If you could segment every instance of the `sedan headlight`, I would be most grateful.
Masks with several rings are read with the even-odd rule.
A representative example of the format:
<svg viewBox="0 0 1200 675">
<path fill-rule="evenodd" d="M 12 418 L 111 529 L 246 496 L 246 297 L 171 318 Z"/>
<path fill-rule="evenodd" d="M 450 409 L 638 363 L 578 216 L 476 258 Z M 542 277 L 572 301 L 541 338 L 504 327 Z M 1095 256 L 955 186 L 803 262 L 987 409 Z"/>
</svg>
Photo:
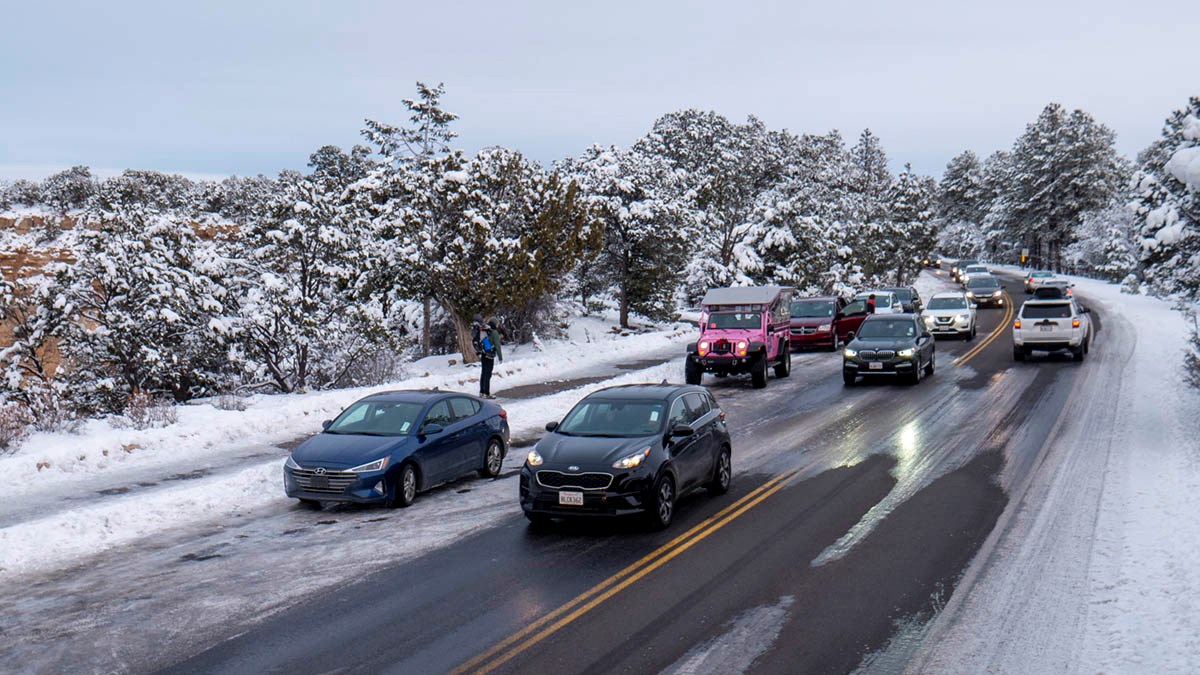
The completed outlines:
<svg viewBox="0 0 1200 675">
<path fill-rule="evenodd" d="M 999 297 L 1003 294 L 1001 290 L 997 290 L 992 293 L 993 297 Z"/>
<path fill-rule="evenodd" d="M 652 447 L 647 447 L 636 453 L 622 458 L 616 461 L 612 466 L 617 469 L 631 469 L 636 468 L 642 464 L 648 456 Z"/>
<path fill-rule="evenodd" d="M 302 469 L 295 461 L 292 455 L 289 454 L 285 462 L 285 467 L 292 469 Z"/>
<path fill-rule="evenodd" d="M 357 466 L 347 470 L 352 473 L 368 473 L 380 471 L 386 468 L 389 462 L 389 457 L 385 457 L 380 459 Z"/>
<path fill-rule="evenodd" d="M 857 356 L 857 351 L 848 347 L 846 347 L 843 352 L 845 358 L 852 358 Z"/>
<path fill-rule="evenodd" d="M 529 466 L 534 467 L 541 466 L 544 462 L 543 457 L 535 450 L 531 450 L 527 455 L 526 461 Z"/>
<path fill-rule="evenodd" d="M 900 358 L 912 358 L 915 352 L 914 348 L 909 348 L 898 351 L 897 354 Z"/>
</svg>

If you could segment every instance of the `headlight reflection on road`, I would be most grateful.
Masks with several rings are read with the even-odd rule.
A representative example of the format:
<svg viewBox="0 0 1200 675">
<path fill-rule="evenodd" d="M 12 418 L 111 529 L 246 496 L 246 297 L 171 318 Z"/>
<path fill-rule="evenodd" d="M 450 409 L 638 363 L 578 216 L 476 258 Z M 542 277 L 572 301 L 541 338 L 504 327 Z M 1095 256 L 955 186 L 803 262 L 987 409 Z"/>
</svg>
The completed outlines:
<svg viewBox="0 0 1200 675">
<path fill-rule="evenodd" d="M 919 423 L 916 419 L 901 427 L 897 435 L 897 447 L 898 471 L 904 471 L 916 456 L 919 442 Z"/>
</svg>

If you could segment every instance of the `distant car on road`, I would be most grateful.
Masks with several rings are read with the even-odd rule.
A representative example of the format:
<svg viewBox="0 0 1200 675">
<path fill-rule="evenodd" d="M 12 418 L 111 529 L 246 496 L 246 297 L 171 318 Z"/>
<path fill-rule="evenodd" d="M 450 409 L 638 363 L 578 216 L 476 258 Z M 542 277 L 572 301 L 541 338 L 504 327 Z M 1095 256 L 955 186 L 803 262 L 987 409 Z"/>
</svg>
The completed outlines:
<svg viewBox="0 0 1200 675">
<path fill-rule="evenodd" d="M 1061 299 L 1073 297 L 1072 283 L 1064 279 L 1052 279 L 1041 282 L 1037 288 L 1032 292 L 1035 299 Z"/>
<path fill-rule="evenodd" d="M 703 488 L 715 495 L 728 491 L 731 481 L 731 443 L 723 412 L 712 395 L 700 386 L 662 385 L 622 385 L 596 391 L 580 401 L 561 421 L 546 424 L 547 433 L 529 453 L 520 474 L 519 494 L 521 507 L 531 523 L 538 524 L 554 518 L 643 514 L 655 528 L 667 528 L 672 521 L 678 499 L 690 492 Z"/>
<path fill-rule="evenodd" d="M 973 339 L 977 333 L 977 314 L 975 304 L 962 292 L 945 292 L 932 295 L 922 315 L 926 328 L 934 335 L 952 335 L 961 337 L 966 340 Z"/>
<path fill-rule="evenodd" d="M 853 386 L 860 376 L 888 376 L 905 378 L 912 384 L 918 384 L 924 375 L 933 375 L 935 366 L 935 344 L 931 334 L 924 326 L 919 316 L 910 314 L 872 315 L 864 321 L 855 337 L 843 350 L 843 379 L 846 386 Z"/>
<path fill-rule="evenodd" d="M 917 289 L 911 285 L 906 287 L 892 287 L 881 289 L 893 293 L 900 300 L 903 312 L 908 313 L 918 313 L 922 311 L 923 307 L 923 302 Z"/>
<path fill-rule="evenodd" d="M 885 290 L 866 290 L 855 295 L 853 300 L 866 302 L 872 294 L 875 296 L 875 314 L 882 314 L 903 313 L 903 305 L 898 297 L 895 293 Z"/>
<path fill-rule="evenodd" d="M 845 299 L 835 296 L 824 296 L 793 299 L 790 309 L 790 345 L 793 349 L 802 348 L 818 347 L 836 350 L 839 342 L 838 333 L 838 316 L 847 303 Z"/>
<path fill-rule="evenodd" d="M 985 265 L 970 265 L 965 267 L 960 274 L 961 283 L 965 286 L 972 278 L 981 277 L 988 277 L 992 276 L 990 271 Z"/>
<path fill-rule="evenodd" d="M 965 287 L 965 295 L 971 301 L 980 306 L 999 307 L 1004 306 L 1003 289 L 999 280 L 989 274 L 976 276 L 968 278 Z"/>
<path fill-rule="evenodd" d="M 1024 281 L 1025 293 L 1031 294 L 1043 283 L 1056 278 L 1055 273 L 1048 271 L 1033 271 L 1028 273 Z"/>
<path fill-rule="evenodd" d="M 305 504 L 316 505 L 323 501 L 379 503 L 389 506 L 409 506 L 421 491 L 471 472 L 493 477 L 500 473 L 509 442 L 509 427 L 506 410 L 495 404 L 467 394 L 422 390 L 375 393 L 350 405 L 335 420 L 324 422 L 323 431 L 303 442 L 289 455 L 284 467 L 285 493 Z"/>
<path fill-rule="evenodd" d="M 777 378 L 789 377 L 791 367 L 790 330 L 790 308 L 794 289 L 776 286 L 712 288 L 703 297 L 699 339 L 688 346 L 685 364 L 685 382 L 700 385 L 703 373 L 710 372 L 721 376 L 740 373 L 750 373 L 754 388 L 763 388 L 767 385 L 768 370 L 773 368 Z"/>
<path fill-rule="evenodd" d="M 1026 301 L 1021 307 L 1018 317 L 1014 320 L 1012 334 L 1014 360 L 1023 361 L 1035 351 L 1050 352 L 1068 351 L 1078 361 L 1082 361 L 1089 352 L 1092 335 L 1092 327 L 1088 309 L 1082 308 L 1072 299 L 1035 299 Z"/>
<path fill-rule="evenodd" d="M 972 259 L 961 259 L 951 264 L 951 276 L 953 281 L 960 283 L 962 283 L 965 269 L 969 266 L 978 265 L 979 261 Z"/>
</svg>

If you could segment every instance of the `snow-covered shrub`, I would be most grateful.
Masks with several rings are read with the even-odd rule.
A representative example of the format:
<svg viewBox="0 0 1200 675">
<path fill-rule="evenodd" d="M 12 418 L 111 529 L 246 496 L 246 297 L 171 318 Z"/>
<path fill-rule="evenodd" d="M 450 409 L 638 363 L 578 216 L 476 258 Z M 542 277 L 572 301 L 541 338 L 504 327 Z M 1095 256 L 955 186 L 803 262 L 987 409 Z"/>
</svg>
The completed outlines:
<svg viewBox="0 0 1200 675">
<path fill-rule="evenodd" d="M 70 169 L 51 175 L 41 183 L 41 198 L 43 203 L 61 214 L 86 207 L 89 200 L 97 191 L 98 182 L 86 166 L 75 166 Z"/>
<path fill-rule="evenodd" d="M 15 452 L 20 443 L 29 433 L 29 420 L 26 408 L 15 403 L 4 402 L 0 404 L 0 454 Z"/>
<path fill-rule="evenodd" d="M 215 409 L 226 411 L 243 411 L 247 409 L 247 404 L 244 398 L 236 395 L 228 394 L 224 394 L 213 397 L 210 403 Z"/>
<path fill-rule="evenodd" d="M 164 400 L 155 398 L 146 392 L 139 391 L 134 393 L 129 399 L 125 406 L 123 415 L 112 419 L 113 426 L 120 428 L 130 428 L 141 430 L 168 426 L 178 421 L 178 416 L 175 406 Z"/>
</svg>

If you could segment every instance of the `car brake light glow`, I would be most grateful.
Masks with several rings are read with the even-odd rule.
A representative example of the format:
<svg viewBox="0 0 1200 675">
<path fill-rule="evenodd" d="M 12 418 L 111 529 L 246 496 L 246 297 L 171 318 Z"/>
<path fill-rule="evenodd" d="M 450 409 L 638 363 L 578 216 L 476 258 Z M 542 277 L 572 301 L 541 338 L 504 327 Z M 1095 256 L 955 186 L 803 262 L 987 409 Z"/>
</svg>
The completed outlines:
<svg viewBox="0 0 1200 675">
<path fill-rule="evenodd" d="M 1021 323 L 1020 319 L 1018 319 L 1014 321 L 1013 329 L 1020 329 L 1021 327 Z"/>
<path fill-rule="evenodd" d="M 506 410 L 502 408 L 501 408 L 498 414 L 503 419 L 507 420 L 508 416 L 508 414 Z"/>
<path fill-rule="evenodd" d="M 1074 328 L 1078 328 L 1080 327 L 1080 323 L 1079 319 L 1073 319 L 1072 322 L 1072 327 Z"/>
<path fill-rule="evenodd" d="M 720 411 L 719 414 L 719 418 L 721 422 L 725 422 L 726 420 L 726 414 L 724 411 Z"/>
</svg>

